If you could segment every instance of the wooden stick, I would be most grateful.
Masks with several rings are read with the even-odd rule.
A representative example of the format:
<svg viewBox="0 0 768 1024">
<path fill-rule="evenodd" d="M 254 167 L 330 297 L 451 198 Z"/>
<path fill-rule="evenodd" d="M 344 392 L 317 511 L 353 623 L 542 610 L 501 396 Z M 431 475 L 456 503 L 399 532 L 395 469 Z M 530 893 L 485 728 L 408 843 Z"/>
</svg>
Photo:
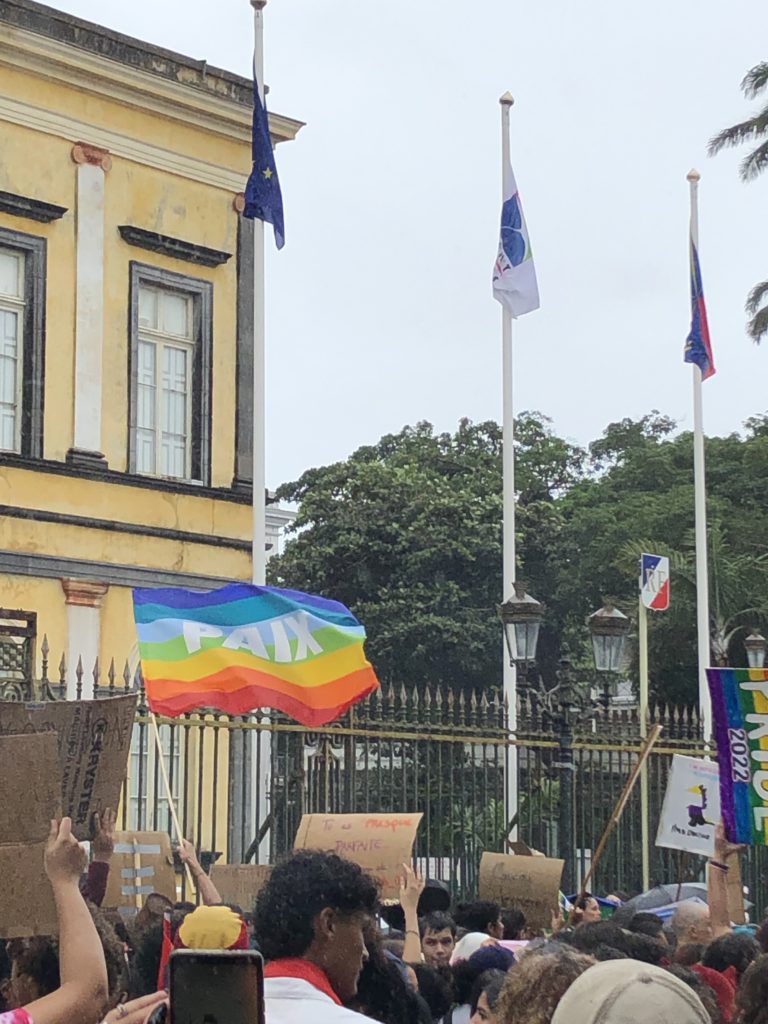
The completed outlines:
<svg viewBox="0 0 768 1024">
<path fill-rule="evenodd" d="M 688 855 L 687 851 L 680 851 L 680 855 L 678 859 L 678 883 L 675 902 L 680 902 L 683 883 L 685 879 L 685 875 L 687 871 L 687 865 Z"/>
<path fill-rule="evenodd" d="M 647 760 L 652 748 L 657 741 L 662 731 L 662 726 L 656 724 L 645 739 L 641 748 L 637 763 L 633 768 L 613 809 L 611 816 L 601 837 L 591 861 L 590 867 L 582 883 L 579 897 L 583 896 L 588 890 L 588 884 L 603 854 L 608 841 L 613 830 L 619 821 L 643 766 Z"/>
<path fill-rule="evenodd" d="M 176 833 L 177 840 L 181 846 L 184 838 L 172 794 L 166 767 L 159 730 L 154 712 L 150 711 L 149 714 L 153 729 L 157 751 L 157 755 L 173 825 Z M 184 864 L 187 880 L 192 893 L 196 890 L 190 868 L 185 860 Z"/>
<path fill-rule="evenodd" d="M 141 858 L 138 841 L 134 836 L 133 845 L 134 883 L 135 890 L 134 901 L 137 909 L 140 910 L 142 906 L 142 898 L 139 890 L 141 886 Z"/>
</svg>

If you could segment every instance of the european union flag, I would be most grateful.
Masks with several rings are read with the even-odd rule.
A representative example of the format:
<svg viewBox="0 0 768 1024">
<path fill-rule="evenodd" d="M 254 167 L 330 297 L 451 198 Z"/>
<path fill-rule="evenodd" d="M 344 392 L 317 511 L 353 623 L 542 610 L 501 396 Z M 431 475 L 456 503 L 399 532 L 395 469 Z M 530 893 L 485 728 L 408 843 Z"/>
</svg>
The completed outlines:
<svg viewBox="0 0 768 1024">
<path fill-rule="evenodd" d="M 692 308 L 691 328 L 686 341 L 684 361 L 698 365 L 702 375 L 702 380 L 706 380 L 716 373 L 708 325 L 706 306 L 704 300 L 702 280 L 697 248 L 691 237 L 690 249 L 691 300 Z"/>
<path fill-rule="evenodd" d="M 258 84 L 254 78 L 254 102 L 252 140 L 252 151 L 253 167 L 245 189 L 245 201 L 244 216 L 252 219 L 256 218 L 273 225 L 275 239 L 278 250 L 282 248 L 285 240 L 284 235 L 283 202 L 270 135 L 266 108 L 259 95 Z"/>
</svg>

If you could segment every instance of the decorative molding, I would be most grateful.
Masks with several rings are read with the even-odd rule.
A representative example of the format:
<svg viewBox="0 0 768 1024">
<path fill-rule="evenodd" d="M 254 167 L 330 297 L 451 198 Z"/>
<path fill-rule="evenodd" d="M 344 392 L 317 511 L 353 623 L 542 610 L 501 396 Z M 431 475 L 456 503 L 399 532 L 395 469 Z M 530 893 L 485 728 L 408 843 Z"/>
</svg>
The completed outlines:
<svg viewBox="0 0 768 1024">
<path fill-rule="evenodd" d="M 204 590 L 232 582 L 231 578 L 226 578 L 169 571 L 153 567 L 109 563 L 29 553 L 0 550 L 0 574 L 17 575 L 26 577 L 59 579 L 69 577 L 100 582 L 123 587 L 174 586 Z"/>
<path fill-rule="evenodd" d="M 254 221 L 238 216 L 237 235 L 236 337 L 235 445 L 235 461 L 232 487 L 246 495 L 251 495 L 253 487 L 253 399 L 254 389 L 253 370 L 255 273 L 254 248 Z"/>
<path fill-rule="evenodd" d="M 66 452 L 66 460 L 67 464 L 75 467 L 86 468 L 107 468 L 107 460 L 103 453 L 82 448 L 72 447 Z"/>
<path fill-rule="evenodd" d="M 50 223 L 63 217 L 68 208 L 46 202 L 0 190 L 0 212 L 33 220 L 42 223 Z"/>
<path fill-rule="evenodd" d="M 127 244 L 170 257 L 208 267 L 215 267 L 223 265 L 231 258 L 231 253 L 211 248 L 129 225 L 119 225 L 118 230 L 121 237 Z"/>
<path fill-rule="evenodd" d="M 92 608 L 100 608 L 102 600 L 109 588 L 107 583 L 69 577 L 62 577 L 61 584 L 64 591 L 66 604 Z"/>
<path fill-rule="evenodd" d="M 232 204 L 233 208 L 238 214 L 243 214 L 245 207 L 245 192 L 239 192 L 234 196 Z"/>
<path fill-rule="evenodd" d="M 79 165 L 88 164 L 99 167 L 106 173 L 112 168 L 112 161 L 108 150 L 85 142 L 76 142 L 73 147 L 71 153 L 72 161 Z"/>
<path fill-rule="evenodd" d="M 205 486 L 198 483 L 113 470 L 101 463 L 95 465 L 91 462 L 77 465 L 60 461 L 34 458 L 3 451 L 0 455 L 0 471 L 6 466 L 31 472 L 69 477 L 86 481 L 96 481 L 112 485 L 152 490 L 158 495 L 175 494 L 210 500 L 217 500 L 239 504 L 250 504 L 249 498 L 226 487 Z"/>
<path fill-rule="evenodd" d="M 108 56 L 90 51 L 78 40 L 77 45 L 16 26 L 12 33 L 0 33 L 0 65 L 30 71 L 51 82 L 76 88 L 89 94 L 108 98 L 123 105 L 155 113 L 168 121 L 197 126 L 205 131 L 249 144 L 252 125 L 252 81 L 211 67 L 204 63 L 130 40 L 140 54 L 149 54 L 151 67 L 168 66 L 175 61 L 179 66 L 177 76 L 167 77 L 116 56 Z M 275 143 L 293 140 L 304 123 L 282 115 L 269 113 L 270 131 Z M 73 133 L 74 137 L 96 138 L 91 131 Z M 218 78 L 222 87 L 210 87 Z M 100 26 L 89 26 L 104 33 Z"/>
<path fill-rule="evenodd" d="M 211 534 L 205 534 L 169 528 L 119 521 L 100 519 L 67 513 L 7 505 L 0 505 L 0 517 L 13 518 L 36 522 L 148 537 L 211 547 L 232 549 L 247 552 L 251 551 L 251 541 Z"/>
<path fill-rule="evenodd" d="M 82 121 L 76 118 L 0 95 L 0 119 L 61 138 L 75 138 L 85 135 L 98 140 L 112 155 L 198 182 L 221 188 L 230 192 L 238 192 L 250 171 L 250 166 L 242 171 L 227 169 L 218 164 L 174 152 Z"/>
</svg>

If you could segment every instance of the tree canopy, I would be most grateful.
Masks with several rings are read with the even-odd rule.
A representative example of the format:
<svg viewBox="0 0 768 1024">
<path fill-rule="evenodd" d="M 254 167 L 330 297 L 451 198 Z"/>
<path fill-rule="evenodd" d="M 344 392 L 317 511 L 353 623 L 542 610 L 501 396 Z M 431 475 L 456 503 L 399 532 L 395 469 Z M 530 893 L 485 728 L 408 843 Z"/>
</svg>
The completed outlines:
<svg viewBox="0 0 768 1024">
<path fill-rule="evenodd" d="M 441 681 L 465 688 L 492 688 L 500 685 L 502 634 L 495 607 L 511 592 L 511 581 L 502 581 L 502 498 L 501 429 L 496 423 L 462 420 L 454 434 L 438 433 L 422 422 L 356 451 L 346 461 L 310 470 L 278 490 L 279 499 L 298 504 L 298 515 L 283 554 L 269 562 L 270 582 L 332 596 L 346 603 L 367 627 L 369 655 L 383 681 L 412 685 Z M 655 411 L 640 419 L 615 422 L 585 450 L 557 436 L 544 415 L 524 412 L 516 422 L 518 577 L 547 608 L 539 646 L 539 668 L 545 679 L 553 675 L 564 643 L 585 671 L 590 663 L 586 618 L 609 595 L 631 617 L 637 613 L 637 559 L 644 548 L 673 557 L 672 610 L 651 618 L 651 686 L 664 700 L 693 701 L 696 693 L 695 581 L 692 566 L 694 512 L 692 436 Z M 753 417 L 741 435 L 709 439 L 707 453 L 713 656 L 743 662 L 743 628 L 762 624 L 768 605 L 768 557 L 764 540 L 768 523 L 768 417 Z"/>
</svg>

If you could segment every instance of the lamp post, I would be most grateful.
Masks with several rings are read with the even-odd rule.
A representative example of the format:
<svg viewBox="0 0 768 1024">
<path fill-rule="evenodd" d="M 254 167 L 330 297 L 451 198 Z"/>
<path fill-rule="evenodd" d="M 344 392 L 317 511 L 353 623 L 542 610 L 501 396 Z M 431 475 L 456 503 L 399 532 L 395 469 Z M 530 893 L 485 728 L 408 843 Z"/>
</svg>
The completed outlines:
<svg viewBox="0 0 768 1024">
<path fill-rule="evenodd" d="M 558 669 L 556 726 L 558 734 L 558 755 L 550 766 L 559 772 L 560 792 L 558 815 L 558 845 L 560 858 L 564 861 L 563 884 L 564 891 L 575 889 L 575 778 L 576 768 L 573 755 L 574 725 L 592 705 L 588 705 L 577 691 L 570 660 L 564 656 Z M 515 582 L 513 596 L 497 609 L 503 624 L 510 661 L 524 677 L 535 660 L 539 633 L 545 609 L 544 605 L 526 592 L 523 583 Z M 603 607 L 589 616 L 588 623 L 591 636 L 596 671 L 606 676 L 606 694 L 610 674 L 618 674 L 623 670 L 625 641 L 630 625 L 629 618 L 607 600 Z M 763 641 L 763 661 L 767 642 Z"/>
<path fill-rule="evenodd" d="M 768 641 L 759 633 L 755 629 L 744 639 L 744 646 L 746 650 L 748 663 L 749 668 L 760 669 L 765 667 L 766 655 L 766 651 L 768 647 Z"/>
<path fill-rule="evenodd" d="M 515 666 L 525 675 L 528 666 L 535 661 L 540 626 L 543 619 L 545 606 L 526 592 L 523 582 L 513 582 L 514 595 L 497 608 L 503 624 L 506 643 L 511 664 Z"/>
<path fill-rule="evenodd" d="M 620 673 L 624 666 L 624 651 L 626 637 L 630 627 L 630 621 L 610 600 L 606 600 L 604 606 L 589 616 L 588 625 L 591 634 L 595 669 L 604 677 L 604 693 L 603 702 L 607 711 L 610 704 L 610 677 Z"/>
</svg>

